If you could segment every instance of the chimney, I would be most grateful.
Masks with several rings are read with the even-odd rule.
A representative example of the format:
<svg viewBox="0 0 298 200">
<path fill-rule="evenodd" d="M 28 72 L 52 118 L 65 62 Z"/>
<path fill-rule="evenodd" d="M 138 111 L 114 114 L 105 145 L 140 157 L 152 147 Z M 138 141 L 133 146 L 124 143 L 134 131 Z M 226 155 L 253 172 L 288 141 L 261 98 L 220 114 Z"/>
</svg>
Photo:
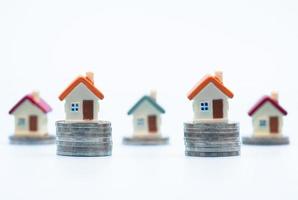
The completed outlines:
<svg viewBox="0 0 298 200">
<path fill-rule="evenodd" d="M 279 98 L 279 96 L 278 92 L 274 91 L 271 93 L 271 98 L 277 102 L 278 102 Z"/>
<path fill-rule="evenodd" d="M 151 90 L 150 93 L 150 97 L 155 101 L 156 101 L 157 95 L 157 94 L 156 90 Z"/>
<path fill-rule="evenodd" d="M 221 71 L 216 71 L 215 74 L 215 78 L 222 83 L 223 83 L 223 72 Z"/>
<path fill-rule="evenodd" d="M 40 95 L 38 91 L 33 91 L 32 94 L 32 96 L 35 101 L 39 101 L 40 99 Z"/>
<path fill-rule="evenodd" d="M 90 81 L 91 81 L 92 84 L 94 84 L 94 73 L 92 72 L 86 72 L 86 78 Z"/>
</svg>

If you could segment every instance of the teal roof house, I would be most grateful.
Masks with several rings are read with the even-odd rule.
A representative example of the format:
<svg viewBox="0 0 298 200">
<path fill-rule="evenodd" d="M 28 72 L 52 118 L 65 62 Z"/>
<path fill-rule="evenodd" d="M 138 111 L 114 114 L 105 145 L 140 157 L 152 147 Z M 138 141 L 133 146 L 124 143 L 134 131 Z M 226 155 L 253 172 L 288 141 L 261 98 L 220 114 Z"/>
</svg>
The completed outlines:
<svg viewBox="0 0 298 200">
<path fill-rule="evenodd" d="M 165 114 L 165 110 L 157 103 L 156 98 L 156 92 L 152 91 L 154 92 L 151 92 L 150 96 L 145 95 L 128 111 L 128 115 L 132 115 L 133 117 L 133 127 L 134 131 L 133 133 L 133 137 L 149 137 L 147 138 L 161 137 L 161 131 L 160 133 L 161 123 L 161 114 Z"/>
</svg>

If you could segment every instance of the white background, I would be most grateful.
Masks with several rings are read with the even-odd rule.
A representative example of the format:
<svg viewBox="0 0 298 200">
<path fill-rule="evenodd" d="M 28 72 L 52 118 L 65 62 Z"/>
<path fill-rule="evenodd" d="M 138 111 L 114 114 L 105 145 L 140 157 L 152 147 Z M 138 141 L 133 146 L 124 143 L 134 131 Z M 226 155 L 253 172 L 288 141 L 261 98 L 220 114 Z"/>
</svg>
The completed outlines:
<svg viewBox="0 0 298 200">
<path fill-rule="evenodd" d="M 53 0 L 49 1 L 33 0 L 0 0 L 0 67 L 1 71 L 0 84 L 1 97 L 0 116 L 0 199 L 132 199 L 283 199 L 298 199 L 298 139 L 296 127 L 298 112 L 298 95 L 297 91 L 298 63 L 297 57 L 298 47 L 298 1 L 282 0 L 251 0 L 247 1 L 217 0 L 202 1 L 196 0 L 155 0 L 145 1 L 137 0 L 77 1 Z M 33 90 L 39 90 L 54 110 L 49 116 L 49 131 L 55 133 L 55 120 L 64 119 L 63 103 L 58 101 L 58 94 L 78 75 L 86 71 L 94 71 L 96 84 L 106 97 L 101 103 L 100 117 L 113 123 L 114 155 L 109 158 L 79 158 L 59 157 L 55 156 L 55 145 L 43 147 L 21 147 L 8 145 L 7 137 L 13 133 L 13 117 L 8 115 L 9 109 L 22 97 Z M 241 122 L 241 135 L 251 134 L 251 122 L 246 112 L 263 95 L 275 90 L 280 91 L 280 102 L 290 112 L 285 120 L 284 133 L 291 137 L 291 145 L 282 147 L 242 147 L 242 157 L 226 158 L 188 158 L 183 155 L 183 122 L 192 119 L 191 103 L 186 98 L 187 93 L 206 73 L 212 73 L 217 69 L 224 70 L 224 82 L 236 95 L 230 102 L 230 120 Z M 163 118 L 163 133 L 172 137 L 171 145 L 164 147 L 128 147 L 121 145 L 121 137 L 132 133 L 131 119 L 125 113 L 143 94 L 149 93 L 150 89 L 158 89 L 158 101 L 167 111 Z"/>
</svg>

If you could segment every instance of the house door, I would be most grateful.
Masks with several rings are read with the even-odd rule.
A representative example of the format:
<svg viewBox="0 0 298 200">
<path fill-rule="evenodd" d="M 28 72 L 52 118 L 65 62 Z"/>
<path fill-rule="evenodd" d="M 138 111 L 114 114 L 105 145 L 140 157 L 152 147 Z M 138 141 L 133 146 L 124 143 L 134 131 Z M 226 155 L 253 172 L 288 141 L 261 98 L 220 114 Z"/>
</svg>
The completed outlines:
<svg viewBox="0 0 298 200">
<path fill-rule="evenodd" d="M 213 100 L 213 118 L 216 119 L 223 118 L 223 100 L 221 99 L 217 99 L 219 100 Z"/>
<path fill-rule="evenodd" d="M 83 119 L 86 120 L 93 120 L 94 118 L 93 114 L 94 112 L 94 104 L 93 100 L 84 100 L 83 103 Z"/>
<path fill-rule="evenodd" d="M 279 121 L 278 117 L 270 117 L 270 133 L 277 134 L 279 131 Z"/>
<path fill-rule="evenodd" d="M 30 116 L 29 117 L 29 130 L 32 131 L 37 131 L 38 127 L 38 117 L 34 115 Z"/>
<path fill-rule="evenodd" d="M 152 116 L 148 116 L 148 120 L 149 132 L 152 133 L 156 133 L 157 131 L 157 117 L 153 115 Z"/>
</svg>

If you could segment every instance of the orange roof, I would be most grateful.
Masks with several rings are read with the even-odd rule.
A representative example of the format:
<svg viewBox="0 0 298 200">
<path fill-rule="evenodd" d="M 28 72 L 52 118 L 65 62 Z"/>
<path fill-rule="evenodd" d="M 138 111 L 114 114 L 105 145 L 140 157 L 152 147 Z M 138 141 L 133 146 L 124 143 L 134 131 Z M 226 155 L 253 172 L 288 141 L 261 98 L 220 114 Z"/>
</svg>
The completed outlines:
<svg viewBox="0 0 298 200">
<path fill-rule="evenodd" d="M 104 99 L 104 95 L 94 86 L 94 82 L 87 77 L 80 76 L 71 83 L 62 93 L 59 97 L 59 98 L 61 101 L 65 99 L 69 94 L 78 84 L 82 83 L 96 96 L 100 99 Z"/>
<path fill-rule="evenodd" d="M 226 95 L 231 98 L 233 98 L 234 94 L 227 88 L 223 85 L 223 83 L 217 78 L 211 75 L 208 75 L 202 79 L 189 93 L 188 95 L 188 99 L 191 100 L 199 93 L 210 83 L 212 83 L 220 90 Z"/>
</svg>

